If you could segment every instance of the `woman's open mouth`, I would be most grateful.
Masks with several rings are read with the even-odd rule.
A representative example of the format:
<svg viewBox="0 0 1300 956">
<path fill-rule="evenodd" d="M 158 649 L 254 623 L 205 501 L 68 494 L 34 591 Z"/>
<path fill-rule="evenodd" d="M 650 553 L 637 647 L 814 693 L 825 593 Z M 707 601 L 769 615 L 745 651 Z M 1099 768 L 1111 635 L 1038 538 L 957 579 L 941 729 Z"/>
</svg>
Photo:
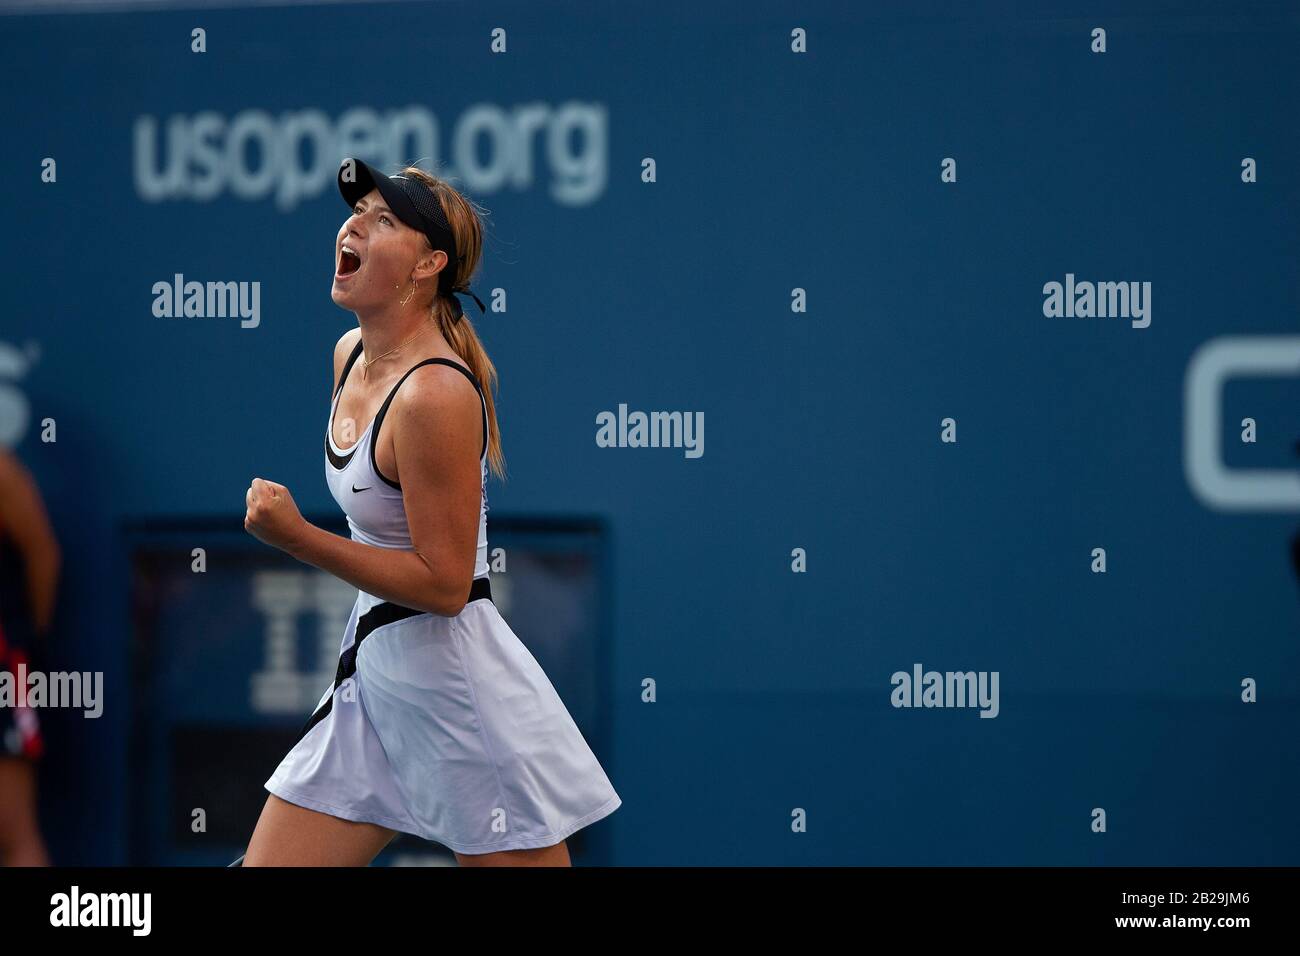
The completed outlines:
<svg viewBox="0 0 1300 956">
<path fill-rule="evenodd" d="M 362 262 L 360 255 L 351 247 L 345 244 L 341 247 L 335 279 L 337 280 L 349 278 L 360 269 Z"/>
</svg>

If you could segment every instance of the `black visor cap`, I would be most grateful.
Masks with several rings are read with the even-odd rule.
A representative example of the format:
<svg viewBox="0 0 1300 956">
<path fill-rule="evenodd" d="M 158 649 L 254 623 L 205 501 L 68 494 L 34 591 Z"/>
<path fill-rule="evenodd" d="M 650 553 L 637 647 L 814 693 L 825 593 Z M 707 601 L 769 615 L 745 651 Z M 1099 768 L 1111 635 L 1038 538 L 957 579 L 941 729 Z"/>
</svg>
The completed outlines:
<svg viewBox="0 0 1300 956">
<path fill-rule="evenodd" d="M 454 236 L 436 199 L 422 182 L 403 176 L 386 176 L 372 166 L 359 159 L 350 158 L 343 160 L 338 173 L 338 188 L 345 201 L 351 209 L 372 190 L 377 189 L 386 204 L 403 223 L 427 236 L 433 249 L 444 251 L 448 257 L 448 263 L 439 274 L 441 291 L 447 292 L 457 272 L 457 258 Z"/>
</svg>

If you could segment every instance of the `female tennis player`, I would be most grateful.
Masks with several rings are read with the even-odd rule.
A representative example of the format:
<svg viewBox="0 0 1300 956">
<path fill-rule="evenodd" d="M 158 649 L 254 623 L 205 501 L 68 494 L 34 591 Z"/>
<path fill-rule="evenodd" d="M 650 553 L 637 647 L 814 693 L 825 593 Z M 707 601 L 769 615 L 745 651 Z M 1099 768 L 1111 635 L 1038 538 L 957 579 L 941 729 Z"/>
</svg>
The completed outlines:
<svg viewBox="0 0 1300 956">
<path fill-rule="evenodd" d="M 461 865 L 570 865 L 566 837 L 613 812 L 622 802 L 543 670 L 501 616 L 490 595 L 486 529 L 488 465 L 500 478 L 503 461 L 492 393 L 496 372 L 457 299 L 468 291 L 482 252 L 482 223 L 475 207 L 450 184 L 412 166 L 391 177 L 351 158 L 341 165 L 337 184 L 352 213 L 336 236 L 332 300 L 357 316 L 359 326 L 340 338 L 334 353 L 334 394 L 325 438 L 326 482 L 349 521 L 350 540 L 305 522 L 285 486 L 256 477 L 247 492 L 245 528 L 260 540 L 356 586 L 359 592 L 342 640 L 338 670 L 296 743 L 266 783 L 269 795 L 241 865 L 367 865 L 398 832 L 414 834 L 450 847 Z"/>
</svg>

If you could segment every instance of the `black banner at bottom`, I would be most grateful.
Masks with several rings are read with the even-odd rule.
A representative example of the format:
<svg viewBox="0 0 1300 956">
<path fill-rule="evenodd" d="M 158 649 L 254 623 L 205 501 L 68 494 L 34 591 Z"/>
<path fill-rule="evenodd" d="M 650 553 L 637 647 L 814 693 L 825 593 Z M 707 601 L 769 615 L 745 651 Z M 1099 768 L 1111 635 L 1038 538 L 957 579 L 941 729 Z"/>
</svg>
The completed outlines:
<svg viewBox="0 0 1300 956">
<path fill-rule="evenodd" d="M 1283 931 L 1290 921 L 1284 910 L 1296 884 L 1296 868 L 725 868 L 515 868 L 399 867 L 350 870 L 211 868 L 83 868 L 0 870 L 5 944 L 33 937 L 75 936 L 82 942 L 151 937 L 181 943 L 251 943 L 272 929 L 282 941 L 315 944 L 374 941 L 378 926 L 389 932 L 456 924 L 477 925 L 496 941 L 508 935 L 582 934 L 600 924 L 602 936 L 621 925 L 629 935 L 659 934 L 671 927 L 721 931 L 729 937 L 768 933 L 783 925 L 794 931 L 921 934 L 917 938 L 1026 939 L 1043 935 L 1134 937 L 1141 940 L 1185 940 L 1195 936 L 1228 943 L 1254 931 Z"/>
</svg>

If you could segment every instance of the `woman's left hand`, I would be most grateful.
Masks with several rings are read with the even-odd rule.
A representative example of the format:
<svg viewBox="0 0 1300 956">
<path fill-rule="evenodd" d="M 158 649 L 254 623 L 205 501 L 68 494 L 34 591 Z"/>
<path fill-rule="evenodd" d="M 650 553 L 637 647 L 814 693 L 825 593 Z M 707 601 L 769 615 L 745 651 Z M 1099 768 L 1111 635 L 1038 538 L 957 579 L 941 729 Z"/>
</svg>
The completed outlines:
<svg viewBox="0 0 1300 956">
<path fill-rule="evenodd" d="M 301 540 L 308 525 L 300 513 L 288 489 L 284 485 L 259 478 L 254 478 L 246 494 L 246 514 L 243 527 L 262 542 L 290 553 Z"/>
</svg>

